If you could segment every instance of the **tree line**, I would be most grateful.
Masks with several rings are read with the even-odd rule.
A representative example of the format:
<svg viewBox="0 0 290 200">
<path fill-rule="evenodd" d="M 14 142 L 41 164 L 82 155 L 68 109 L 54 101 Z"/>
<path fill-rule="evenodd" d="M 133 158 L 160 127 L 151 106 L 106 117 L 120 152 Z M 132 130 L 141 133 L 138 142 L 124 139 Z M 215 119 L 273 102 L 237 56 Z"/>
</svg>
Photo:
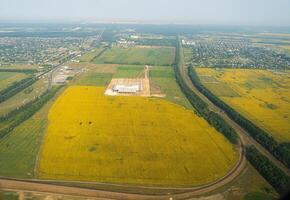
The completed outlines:
<svg viewBox="0 0 290 200">
<path fill-rule="evenodd" d="M 177 38 L 176 51 L 175 63 L 174 67 L 175 75 L 176 80 L 182 91 L 185 95 L 191 104 L 195 109 L 198 113 L 201 116 L 208 121 L 208 123 L 212 125 L 215 129 L 222 133 L 231 143 L 236 144 L 238 143 L 238 136 L 234 129 L 227 124 L 224 120 L 224 119 L 214 112 L 209 110 L 207 104 L 197 95 L 190 89 L 184 81 L 182 77 L 181 73 L 179 69 L 183 63 L 182 62 L 182 57 L 181 46 L 179 40 Z"/>
<path fill-rule="evenodd" d="M 253 146 L 248 146 L 246 149 L 246 156 L 249 161 L 265 179 L 275 188 L 277 192 L 278 192 L 282 195 L 287 193 L 288 191 L 289 193 L 290 185 L 290 177 L 286 175 L 283 171 L 273 164 L 268 158 L 264 156 Z"/>
<path fill-rule="evenodd" d="M 274 156 L 283 163 L 289 168 L 290 166 L 290 150 L 289 145 L 286 144 L 288 143 L 278 143 L 273 137 L 268 134 L 262 129 L 257 126 L 237 112 L 232 108 L 221 100 L 221 99 L 216 96 L 203 85 L 199 79 L 199 78 L 196 72 L 192 66 L 189 66 L 188 70 L 190 78 L 192 82 L 198 89 L 201 92 L 216 105 L 225 111 L 231 118 L 232 119 L 242 127 L 259 143 L 264 147 Z"/>
<path fill-rule="evenodd" d="M 24 73 L 30 73 L 28 74 L 33 73 L 34 73 L 38 71 L 37 69 L 11 69 L 3 68 L 5 69 L 0 69 L 0 72 L 9 72 Z"/>
<path fill-rule="evenodd" d="M 12 111 L 4 116 L 0 117 L 0 122 L 6 121 L 10 122 L 6 127 L 0 130 L 0 139 L 7 135 L 12 131 L 20 124 L 32 116 L 47 102 L 53 97 L 54 97 L 57 92 L 62 86 L 58 86 L 60 87 L 56 87 L 51 90 L 47 91 L 43 94 L 31 102 L 17 109 Z"/>
<path fill-rule="evenodd" d="M 4 101 L 13 96 L 25 88 L 33 84 L 39 78 L 32 76 L 30 76 L 26 78 L 16 82 L 0 91 L 0 103 Z"/>
<path fill-rule="evenodd" d="M 175 46 L 175 40 L 173 39 L 166 39 L 162 38 L 164 39 L 130 39 L 135 42 L 135 44 L 139 45 L 143 45 L 160 46 Z"/>
</svg>

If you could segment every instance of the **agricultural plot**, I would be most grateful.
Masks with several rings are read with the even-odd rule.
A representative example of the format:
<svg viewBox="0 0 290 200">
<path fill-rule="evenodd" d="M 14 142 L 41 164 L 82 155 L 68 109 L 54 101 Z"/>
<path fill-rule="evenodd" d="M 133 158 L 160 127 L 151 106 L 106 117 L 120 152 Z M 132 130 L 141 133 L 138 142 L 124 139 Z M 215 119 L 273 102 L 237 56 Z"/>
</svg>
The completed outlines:
<svg viewBox="0 0 290 200">
<path fill-rule="evenodd" d="M 205 86 L 240 113 L 251 120 L 257 125 L 265 130 L 276 138 L 280 142 L 290 142 L 290 79 L 289 72 L 273 72 L 264 70 L 234 69 L 217 70 L 209 68 L 197 68 L 197 73 L 201 76 L 212 76 L 218 81 L 216 84 L 205 82 L 202 78 L 201 80 Z"/>
<path fill-rule="evenodd" d="M 79 61 L 82 62 L 90 62 L 104 50 L 103 48 L 96 48 L 91 51 L 87 53 L 86 53 L 79 58 Z"/>
<path fill-rule="evenodd" d="M 105 88 L 88 86 L 71 86 L 60 96 L 49 111 L 49 123 L 40 154 L 38 166 L 38 177 L 45 179 L 82 180 L 90 181 L 147 185 L 174 186 L 192 186 L 210 182 L 225 175 L 233 166 L 237 159 L 237 153 L 232 145 L 218 132 L 207 124 L 207 122 L 190 111 L 180 106 L 158 98 L 103 96 Z"/>
<path fill-rule="evenodd" d="M 52 104 L 53 100 L 52 100 L 43 107 L 43 108 L 30 118 L 21 124 L 5 137 L 0 139 L 0 176 L 26 178 L 30 178 L 34 177 L 34 168 L 43 134 L 47 126 L 47 117 L 49 108 Z"/>
<path fill-rule="evenodd" d="M 10 72 L 0 72 L 0 90 L 2 90 L 9 86 L 15 82 L 16 82 L 28 77 L 28 75 L 24 73 Z"/>
<path fill-rule="evenodd" d="M 41 78 L 30 86 L 21 91 L 15 95 L 11 97 L 5 101 L 0 103 L 0 115 L 2 115 L 11 111 L 18 107 L 23 105 L 34 99 L 39 96 L 47 90 L 47 84 L 46 79 Z"/>
<path fill-rule="evenodd" d="M 150 65 L 171 65 L 174 63 L 175 55 L 175 48 L 171 47 L 166 47 L 136 46 L 137 47 L 122 48 L 114 47 L 110 49 L 105 52 L 100 56 L 94 60 L 92 61 L 95 63 L 110 63 L 121 64 Z"/>
<path fill-rule="evenodd" d="M 116 72 L 118 67 L 118 65 L 104 64 L 82 63 L 69 63 L 68 65 L 73 68 L 76 68 L 83 69 L 83 72 L 74 77 L 74 79 L 68 84 L 73 85 L 77 85 L 98 86 L 107 86 L 110 82 L 113 76 Z"/>
<path fill-rule="evenodd" d="M 2 65 L 0 68 L 1 69 L 15 69 L 19 70 L 24 69 L 31 69 L 36 70 L 40 67 L 38 65 L 22 64 L 15 64 L 11 65 Z"/>
<path fill-rule="evenodd" d="M 137 78 L 142 76 L 143 75 L 144 77 L 144 67 L 146 66 L 136 66 L 132 65 L 130 66 L 120 66 L 118 67 L 116 72 L 113 76 L 113 78 Z"/>
<path fill-rule="evenodd" d="M 164 96 L 165 99 L 172 102 L 183 106 L 189 109 L 193 109 L 191 105 L 180 89 L 175 79 L 174 71 L 172 67 L 151 67 L 149 73 L 150 71 L 150 78 L 151 94 L 153 95 L 157 94 L 157 96 Z"/>
<path fill-rule="evenodd" d="M 91 73 L 86 73 L 77 78 L 77 79 L 70 84 L 75 85 L 80 85 L 97 86 L 104 86 L 108 85 L 113 75 L 112 73 L 107 73 L 89 72 Z"/>
</svg>

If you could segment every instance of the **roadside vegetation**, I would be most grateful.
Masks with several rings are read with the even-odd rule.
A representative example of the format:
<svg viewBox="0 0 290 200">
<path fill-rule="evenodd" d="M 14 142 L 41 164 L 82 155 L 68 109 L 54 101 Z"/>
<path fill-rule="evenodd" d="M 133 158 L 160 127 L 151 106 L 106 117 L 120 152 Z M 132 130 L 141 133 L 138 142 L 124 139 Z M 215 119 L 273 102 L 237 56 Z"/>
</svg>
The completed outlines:
<svg viewBox="0 0 290 200">
<path fill-rule="evenodd" d="M 18 91 L 18 92 L 9 98 L 4 101 L 0 103 L 0 116 L 4 115 L 20 107 L 33 100 L 42 94 L 47 90 L 47 84 L 45 81 L 45 79 L 40 79 L 25 88 L 22 88 L 21 84 L 20 87 L 23 89 L 21 90 L 17 88 L 16 90 Z M 16 86 L 12 87 L 15 88 L 15 87 Z"/>
<path fill-rule="evenodd" d="M 8 71 L 1 72 L 1 69 L 0 72 L 0 91 L 1 91 L 8 87 L 16 82 L 28 77 L 28 74 L 24 73 L 14 72 L 6 72 Z"/>
<path fill-rule="evenodd" d="M 98 47 L 100 48 L 96 48 L 91 51 L 87 53 L 86 53 L 79 58 L 78 60 L 81 62 L 90 62 L 97 58 L 98 57 L 107 50 L 106 47 Z"/>
<path fill-rule="evenodd" d="M 1 118 L 0 126 L 6 125 L 7 128 L 1 129 L 0 150 L 0 176 L 23 178 L 34 178 L 34 167 L 36 162 L 37 156 L 42 139 L 42 134 L 45 132 L 47 124 L 47 118 L 48 110 L 52 103 L 54 99 L 53 97 L 60 88 L 54 88 L 52 91 L 43 96 L 34 103 L 29 105 L 22 109 L 15 111 L 8 116 Z"/>
<path fill-rule="evenodd" d="M 238 136 L 234 129 L 227 124 L 219 115 L 208 109 L 208 105 L 193 92 L 191 90 L 186 84 L 184 81 L 180 71 L 180 66 L 184 64 L 183 63 L 182 48 L 178 38 L 177 43 L 176 51 L 175 72 L 176 80 L 184 94 L 185 94 L 189 101 L 198 113 L 203 117 L 214 127 L 226 137 L 231 143 L 236 144 L 238 143 Z"/>
<path fill-rule="evenodd" d="M 253 146 L 249 146 L 246 150 L 246 154 L 247 158 L 250 162 L 259 172 L 281 195 L 285 195 L 289 191 L 290 185 L 290 177 L 288 176 L 281 170 L 272 163 L 269 159 L 264 156 Z"/>
<path fill-rule="evenodd" d="M 50 91 L 48 91 L 43 94 L 32 101 L 22 106 L 17 109 L 12 111 L 4 116 L 0 117 L 0 123 L 4 121 L 4 126 L 5 127 L 1 126 L 0 133 L 0 138 L 2 138 L 9 134 L 10 132 L 20 124 L 29 118 L 36 112 L 49 100 L 54 96 L 60 87 L 55 87 Z"/>
<path fill-rule="evenodd" d="M 0 103 L 3 102 L 9 98 L 13 96 L 24 89 L 25 88 L 31 85 L 36 81 L 37 81 L 37 78 L 33 76 L 31 76 L 16 82 L 13 84 L 0 91 Z"/>
</svg>

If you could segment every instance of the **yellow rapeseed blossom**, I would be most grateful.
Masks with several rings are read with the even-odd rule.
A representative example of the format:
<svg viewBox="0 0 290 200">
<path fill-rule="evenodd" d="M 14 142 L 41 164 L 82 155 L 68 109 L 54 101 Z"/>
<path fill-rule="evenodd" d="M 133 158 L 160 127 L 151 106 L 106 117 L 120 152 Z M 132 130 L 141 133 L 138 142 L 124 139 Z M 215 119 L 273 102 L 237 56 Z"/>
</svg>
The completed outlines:
<svg viewBox="0 0 290 200">
<path fill-rule="evenodd" d="M 207 183 L 223 176 L 233 167 L 237 160 L 237 152 L 224 136 L 208 125 L 206 121 L 196 115 L 191 111 L 180 106 L 158 98 L 130 97 L 121 97 L 103 96 L 104 88 L 89 86 L 71 86 L 57 100 L 49 112 L 49 124 L 41 150 L 38 171 L 39 178 L 74 180 L 82 180 L 115 183 L 122 183 L 148 185 L 177 186 L 189 186 Z"/>
<path fill-rule="evenodd" d="M 236 69 L 229 69 L 217 70 L 210 68 L 198 68 L 197 71 L 200 76 L 203 83 L 218 96 L 236 110 L 251 120 L 257 125 L 265 130 L 270 134 L 271 134 L 280 142 L 290 142 L 290 76 L 289 71 L 285 72 L 275 72 L 264 70 Z M 207 77 L 210 76 L 217 81 L 214 83 L 206 82 L 203 77 Z M 222 95 L 227 93 L 228 89 L 235 92 L 237 95 Z M 221 89 L 224 94 L 219 94 Z M 222 86 L 226 84 L 226 88 Z"/>
</svg>

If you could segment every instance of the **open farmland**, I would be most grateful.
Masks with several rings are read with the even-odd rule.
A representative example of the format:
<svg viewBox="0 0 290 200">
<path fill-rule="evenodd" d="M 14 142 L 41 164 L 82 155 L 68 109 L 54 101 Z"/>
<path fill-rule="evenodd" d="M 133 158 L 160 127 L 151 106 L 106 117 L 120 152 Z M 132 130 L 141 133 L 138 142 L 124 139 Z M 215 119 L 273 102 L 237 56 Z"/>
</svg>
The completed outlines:
<svg viewBox="0 0 290 200">
<path fill-rule="evenodd" d="M 225 175 L 233 166 L 237 160 L 235 148 L 219 133 L 208 125 L 206 121 L 196 115 L 191 111 L 177 105 L 161 99 L 155 98 L 131 97 L 115 97 L 103 95 L 105 88 L 88 86 L 71 86 L 59 97 L 49 112 L 49 124 L 41 150 L 38 166 L 38 177 L 51 179 L 82 180 L 116 183 L 171 186 L 192 186 L 210 182 Z"/>
<path fill-rule="evenodd" d="M 24 73 L 10 72 L 0 72 L 0 90 L 2 90 L 11 85 L 15 82 L 16 82 L 28 77 L 28 75 Z"/>
<path fill-rule="evenodd" d="M 103 48 L 96 48 L 91 51 L 87 53 L 86 53 L 79 58 L 79 61 L 82 62 L 89 62 L 91 61 L 103 51 Z"/>
<path fill-rule="evenodd" d="M 31 117 L 19 125 L 6 136 L 0 139 L 0 176 L 16 177 L 21 178 L 30 178 L 34 177 L 34 169 L 37 156 L 42 139 L 42 137 L 47 127 L 47 118 L 49 109 L 56 97 L 54 97 L 43 107 L 38 111 Z M 0 122 L 0 127 L 2 124 Z"/>
<path fill-rule="evenodd" d="M 290 81 L 289 72 L 284 72 L 282 73 L 263 70 L 235 69 L 228 69 L 218 70 L 207 68 L 197 68 L 197 71 L 203 84 L 214 93 L 236 110 L 275 137 L 279 142 L 290 142 Z M 210 76 L 212 80 L 208 80 Z"/>
<path fill-rule="evenodd" d="M 20 70 L 36 70 L 40 67 L 38 65 L 22 64 L 13 64 L 11 65 L 4 65 L 0 66 L 0 69 Z"/>
<path fill-rule="evenodd" d="M 180 88 L 176 82 L 173 68 L 168 66 L 169 67 L 151 67 L 149 73 L 150 71 L 150 83 L 151 93 L 152 95 L 161 96 L 165 98 L 165 99 L 177 104 L 181 105 L 189 109 L 193 109 L 191 105 L 185 96 L 180 89 Z"/>
<path fill-rule="evenodd" d="M 21 91 L 15 95 L 11 97 L 5 101 L 0 103 L 0 115 L 3 115 L 29 102 L 39 96 L 47 90 L 47 86 L 46 79 L 41 78 L 41 79 L 38 80 L 30 86 Z"/>
<path fill-rule="evenodd" d="M 116 78 L 137 78 L 142 76 L 143 75 L 144 77 L 144 67 L 146 66 L 140 66 L 136 65 L 138 66 L 130 65 L 132 66 L 120 66 L 118 67 L 116 72 L 113 77 Z"/>
<path fill-rule="evenodd" d="M 171 65 L 174 63 L 175 55 L 175 49 L 172 47 L 151 47 L 138 46 L 134 47 L 124 48 L 114 47 L 112 48 L 103 53 L 103 54 L 94 60 L 92 61 L 95 63 L 108 63 L 123 64 L 148 65 Z"/>
</svg>

